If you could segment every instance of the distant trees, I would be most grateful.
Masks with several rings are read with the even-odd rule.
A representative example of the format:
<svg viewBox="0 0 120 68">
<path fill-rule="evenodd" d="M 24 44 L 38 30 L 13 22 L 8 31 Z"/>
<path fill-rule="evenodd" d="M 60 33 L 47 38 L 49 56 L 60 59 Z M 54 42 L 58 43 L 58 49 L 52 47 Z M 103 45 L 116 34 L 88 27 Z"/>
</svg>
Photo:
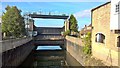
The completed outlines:
<svg viewBox="0 0 120 68">
<path fill-rule="evenodd" d="M 78 23 L 76 19 L 73 14 L 70 16 L 69 23 L 70 21 L 70 30 L 76 32 L 78 32 Z"/>
<path fill-rule="evenodd" d="M 6 9 L 6 13 L 5 11 L 4 14 L 2 16 L 2 33 L 6 35 L 6 37 L 12 37 L 16 38 L 24 36 L 25 32 L 25 26 L 24 19 L 21 14 L 21 10 L 20 10 L 15 6 L 9 7 L 11 6 L 8 6 L 4 9 Z"/>
<path fill-rule="evenodd" d="M 76 19 L 72 13 L 69 19 L 69 30 L 68 30 L 62 34 L 65 35 L 63 36 L 70 35 L 76 37 L 77 37 L 78 33 L 78 23 Z"/>
</svg>

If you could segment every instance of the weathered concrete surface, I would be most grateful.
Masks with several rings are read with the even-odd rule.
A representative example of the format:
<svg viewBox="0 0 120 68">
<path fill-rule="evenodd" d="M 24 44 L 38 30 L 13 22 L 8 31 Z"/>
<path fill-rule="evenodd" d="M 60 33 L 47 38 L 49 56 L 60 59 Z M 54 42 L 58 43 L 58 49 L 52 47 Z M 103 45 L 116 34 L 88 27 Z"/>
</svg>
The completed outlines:
<svg viewBox="0 0 120 68">
<path fill-rule="evenodd" d="M 44 45 L 42 46 L 47 45 L 56 45 L 54 46 L 59 45 L 64 45 L 64 39 L 62 40 L 37 40 L 33 43 L 37 46 L 42 45 L 40 46 Z"/>
<path fill-rule="evenodd" d="M 36 27 L 35 29 L 38 33 L 36 37 L 34 37 L 36 47 L 37 46 L 41 46 L 48 45 L 51 46 L 49 45 L 54 45 L 57 46 L 55 45 L 59 46 L 58 45 L 63 49 L 67 48 L 66 47 L 64 44 L 65 41 L 63 36 L 61 34 L 62 31 L 63 33 L 64 29 L 63 27 Z"/>
<path fill-rule="evenodd" d="M 48 40 L 51 39 L 49 40 L 60 39 L 64 39 L 63 35 L 62 37 L 61 34 L 41 34 L 35 37 L 36 40 L 46 40 L 44 39 Z"/>
<path fill-rule="evenodd" d="M 43 34 L 61 34 L 62 30 L 63 31 L 65 30 L 62 28 L 58 28 L 60 27 L 56 28 L 58 27 L 38 27 L 34 29 L 38 32 L 38 35 Z"/>
<path fill-rule="evenodd" d="M 1 41 L 2 43 L 2 52 L 4 52 L 17 47 L 22 45 L 23 44 L 24 44 L 32 40 L 32 38 L 21 38 L 23 39 L 19 39 L 7 40 Z"/>
<path fill-rule="evenodd" d="M 15 68 L 21 64 L 29 54 L 34 48 L 36 46 L 33 45 L 32 38 L 26 38 L 22 39 L 15 40 L 9 41 L 5 41 L 1 43 L 3 43 L 2 47 L 3 46 L 2 48 L 4 48 L 2 54 L 2 58 L 3 56 L 2 61 L 2 66 L 3 68 L 8 67 Z"/>
<path fill-rule="evenodd" d="M 0 68 L 2 67 L 2 43 L 0 42 Z M 0 41 L 3 41 L 2 40 L 2 36 L 1 23 L 1 18 L 0 21 Z"/>
<path fill-rule="evenodd" d="M 82 66 L 74 57 L 72 57 L 70 53 L 66 52 L 66 59 L 67 63 L 66 61 L 67 65 L 72 66 L 74 66 L 72 67 L 74 68 L 75 65 L 76 66 L 80 66 L 78 67 Z M 76 67 L 76 68 L 77 68 L 77 67 Z"/>
<path fill-rule="evenodd" d="M 79 38 L 74 37 L 70 36 L 66 36 L 66 40 L 69 41 L 71 41 L 76 44 L 80 46 L 84 46 L 81 44 L 83 44 L 82 40 Z"/>
<path fill-rule="evenodd" d="M 86 58 L 84 53 L 83 52 L 83 45 L 81 44 L 83 44 L 81 40 L 81 39 L 69 36 L 66 36 L 66 48 L 67 52 L 68 52 L 83 66 L 89 66 L 91 65 L 86 65 Z M 94 54 L 92 54 L 93 56 L 91 57 L 96 58 L 96 59 L 92 62 L 93 61 L 89 62 L 93 65 L 90 66 L 100 66 L 97 64 L 94 64 L 93 63 L 95 60 L 96 62 L 97 63 L 98 63 L 100 62 L 98 61 L 99 62 L 96 61 L 99 60 L 99 58 L 100 60 L 101 61 L 102 60 L 101 64 L 102 63 L 104 63 L 102 66 L 106 66 L 104 64 L 107 64 L 108 61 L 105 60 L 112 60 L 108 62 L 111 62 L 109 63 L 114 62 L 113 64 L 118 63 L 118 58 L 115 58 L 120 54 L 117 54 L 119 53 L 113 50 L 109 50 L 109 49 L 102 46 L 93 46 L 91 47 L 96 49 L 91 49 L 95 52 L 91 52 Z M 100 52 L 101 50 L 102 52 L 103 53 Z M 97 56 L 99 57 L 98 59 Z M 89 60 L 92 58 L 88 59 Z M 102 58 L 101 60 L 100 58 Z M 112 61 L 113 60 L 115 61 Z"/>
<path fill-rule="evenodd" d="M 83 57 L 83 53 L 82 48 L 83 50 L 82 40 L 81 39 L 69 36 L 66 36 L 66 49 L 68 53 L 69 51 L 70 55 L 72 55 L 83 67 L 84 65 L 84 61 L 85 61 Z"/>
</svg>

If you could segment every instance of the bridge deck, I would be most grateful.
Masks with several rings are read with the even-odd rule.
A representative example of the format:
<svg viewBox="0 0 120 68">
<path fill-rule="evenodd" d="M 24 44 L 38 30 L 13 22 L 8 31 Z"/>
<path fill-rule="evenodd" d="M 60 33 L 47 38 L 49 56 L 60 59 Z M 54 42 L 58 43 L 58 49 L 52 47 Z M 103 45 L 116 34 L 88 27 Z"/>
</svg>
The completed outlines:
<svg viewBox="0 0 120 68">
<path fill-rule="evenodd" d="M 32 18 L 40 18 L 53 19 L 66 19 L 70 16 L 58 15 L 47 15 L 35 14 L 30 14 L 28 15 Z"/>
<path fill-rule="evenodd" d="M 55 45 L 53 46 L 60 45 L 64 45 L 64 40 L 63 39 L 61 40 L 36 40 L 35 43 L 36 46 L 40 46 L 39 45 L 43 46 L 46 45 L 44 46 L 49 45 L 47 46 L 51 45 Z"/>
</svg>

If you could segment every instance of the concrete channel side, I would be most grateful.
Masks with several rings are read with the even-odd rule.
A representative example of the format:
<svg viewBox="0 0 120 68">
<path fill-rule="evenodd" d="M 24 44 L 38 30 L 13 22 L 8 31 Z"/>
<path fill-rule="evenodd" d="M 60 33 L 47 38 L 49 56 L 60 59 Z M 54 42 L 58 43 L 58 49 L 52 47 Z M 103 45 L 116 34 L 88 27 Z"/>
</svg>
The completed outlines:
<svg viewBox="0 0 120 68">
<path fill-rule="evenodd" d="M 0 22 L 0 68 L 2 67 L 2 42 L 1 44 L 2 39 L 2 35 L 1 24 L 1 19 Z"/>
<path fill-rule="evenodd" d="M 24 44 L 32 40 L 32 38 L 28 38 L 30 37 L 27 38 L 15 39 L 10 40 L 6 40 L 2 41 L 2 46 L 3 44 L 2 48 L 2 52 L 4 52 L 15 48 L 22 45 L 23 44 Z"/>
<path fill-rule="evenodd" d="M 109 58 L 109 56 L 106 55 L 109 55 L 109 49 L 101 46 L 93 46 L 91 47 L 95 49 L 92 49 L 92 54 L 94 58 L 99 59 L 103 61 L 101 62 L 108 66 L 118 66 L 118 62 L 120 60 L 116 57 L 118 57 L 118 52 L 111 50 L 111 55 L 112 59 Z M 84 55 L 82 51 L 83 47 L 81 39 L 69 36 L 66 36 L 66 46 L 67 44 L 66 49 L 82 66 L 85 66 L 85 58 L 83 57 Z M 108 61 L 107 60 L 106 62 L 106 57 L 108 57 L 108 59 L 109 60 L 110 60 L 114 63 L 110 64 L 112 62 Z M 102 53 L 101 53 L 97 51 L 102 51 Z M 97 58 L 98 54 L 100 56 Z"/>
<path fill-rule="evenodd" d="M 2 51 L 3 49 L 2 54 L 2 68 L 10 67 L 11 68 L 15 68 L 21 64 L 29 54 L 34 48 L 35 46 L 33 44 L 32 38 L 24 38 L 20 39 L 14 40 L 7 41 L 9 40 L 2 41 Z"/>
<path fill-rule="evenodd" d="M 71 56 L 73 56 L 83 67 L 84 65 L 84 61 L 85 61 L 82 54 L 83 54 L 82 51 L 83 45 L 82 44 L 82 40 L 81 39 L 69 36 L 66 36 L 66 48 L 67 52 L 69 52 Z"/>
</svg>

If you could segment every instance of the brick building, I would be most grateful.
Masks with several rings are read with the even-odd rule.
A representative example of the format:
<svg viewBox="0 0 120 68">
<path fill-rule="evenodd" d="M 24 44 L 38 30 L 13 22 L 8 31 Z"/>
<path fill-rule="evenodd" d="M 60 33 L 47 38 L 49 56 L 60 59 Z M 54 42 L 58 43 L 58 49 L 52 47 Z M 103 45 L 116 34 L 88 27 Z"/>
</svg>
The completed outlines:
<svg viewBox="0 0 120 68">
<path fill-rule="evenodd" d="M 120 53 L 120 34 L 119 29 L 111 29 L 111 25 L 112 27 L 111 23 L 113 24 L 116 23 L 116 22 L 111 22 L 111 15 L 113 13 L 110 13 L 114 10 L 111 10 L 111 3 L 113 2 L 108 2 L 106 3 L 101 5 L 91 10 L 92 26 L 92 40 L 91 38 L 92 42 L 92 52 L 93 56 L 104 61 L 102 62 L 105 63 L 107 65 L 118 66 L 119 62 L 117 61 L 120 61 L 118 58 L 119 58 L 119 54 L 117 53 Z M 119 25 L 116 25 L 116 27 L 119 27 Z M 118 23 L 119 23 L 118 21 L 117 19 L 117 24 Z M 115 18 L 114 20 L 116 20 Z"/>
<path fill-rule="evenodd" d="M 82 30 L 78 33 L 80 33 L 80 37 L 82 38 L 86 37 L 87 33 L 90 32 L 91 34 L 92 28 L 92 24 L 88 25 L 89 26 L 85 25 L 84 29 L 83 27 Z"/>
</svg>

